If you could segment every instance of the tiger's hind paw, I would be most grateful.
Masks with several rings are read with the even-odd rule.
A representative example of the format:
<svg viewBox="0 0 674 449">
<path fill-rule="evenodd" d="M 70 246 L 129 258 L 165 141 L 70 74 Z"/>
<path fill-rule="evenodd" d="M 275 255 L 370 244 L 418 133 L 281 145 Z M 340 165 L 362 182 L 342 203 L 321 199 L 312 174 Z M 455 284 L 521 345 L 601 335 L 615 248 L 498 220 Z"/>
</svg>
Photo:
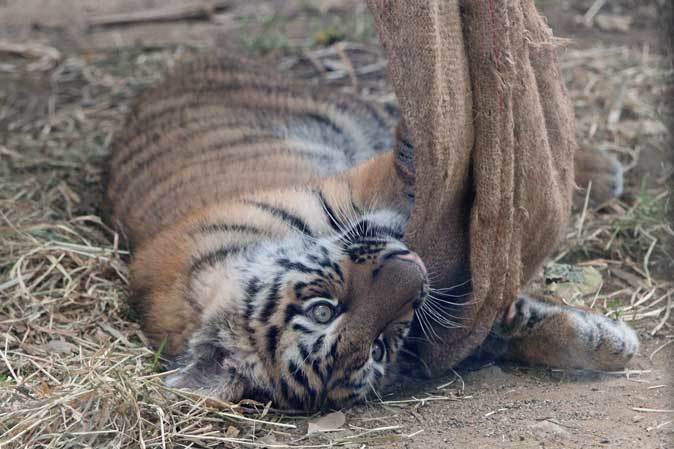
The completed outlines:
<svg viewBox="0 0 674 449">
<path fill-rule="evenodd" d="M 525 295 L 520 295 L 508 308 L 501 318 L 497 321 L 494 329 L 496 333 L 503 337 L 512 338 L 519 336 L 527 329 L 533 328 L 544 316 L 544 310 L 539 310 L 540 308 L 536 307 L 536 302 Z"/>
<path fill-rule="evenodd" d="M 622 321 L 614 320 L 601 315 L 587 313 L 581 321 L 585 321 L 580 337 L 586 343 L 582 346 L 588 349 L 588 358 L 591 362 L 589 368 L 604 370 L 622 370 L 639 350 L 639 340 L 636 332 Z"/>
<path fill-rule="evenodd" d="M 639 341 L 636 332 L 623 322 L 609 318 L 588 309 L 578 308 L 552 302 L 534 299 L 521 294 L 508 308 L 494 326 L 494 333 L 506 340 L 508 344 L 508 353 L 505 357 L 530 363 L 565 368 L 575 368 L 599 370 L 622 370 L 639 350 Z"/>
</svg>

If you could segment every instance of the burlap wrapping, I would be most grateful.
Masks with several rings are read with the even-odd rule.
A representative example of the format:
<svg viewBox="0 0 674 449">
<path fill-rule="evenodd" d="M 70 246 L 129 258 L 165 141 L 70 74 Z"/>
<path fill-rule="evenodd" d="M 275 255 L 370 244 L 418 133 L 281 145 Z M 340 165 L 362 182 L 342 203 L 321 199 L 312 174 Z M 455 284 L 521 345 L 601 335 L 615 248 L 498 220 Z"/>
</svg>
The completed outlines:
<svg viewBox="0 0 674 449">
<path fill-rule="evenodd" d="M 458 280 L 469 266 L 474 299 L 461 309 L 463 328 L 437 328 L 441 341 L 422 345 L 420 353 L 435 373 L 442 373 L 465 358 L 484 340 L 497 314 L 513 300 L 519 288 L 526 283 L 558 242 L 568 221 L 573 183 L 573 155 L 576 147 L 573 114 L 559 73 L 551 31 L 535 9 L 533 0 L 466 0 L 459 5 L 459 0 L 369 0 L 369 6 L 389 60 L 390 77 L 401 106 L 403 121 L 399 127 L 400 172 L 413 180 L 416 200 L 407 240 L 426 262 L 436 277 L 435 284 L 447 286 Z M 408 138 L 414 146 L 413 166 L 406 166 L 405 160 Z"/>
</svg>

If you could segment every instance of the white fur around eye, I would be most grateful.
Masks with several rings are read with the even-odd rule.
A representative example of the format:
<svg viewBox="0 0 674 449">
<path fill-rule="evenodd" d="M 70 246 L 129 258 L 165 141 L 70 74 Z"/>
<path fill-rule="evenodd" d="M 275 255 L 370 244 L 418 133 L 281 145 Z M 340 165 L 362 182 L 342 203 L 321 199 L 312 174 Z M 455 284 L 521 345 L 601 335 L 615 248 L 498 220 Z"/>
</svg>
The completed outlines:
<svg viewBox="0 0 674 449">
<path fill-rule="evenodd" d="M 314 297 L 304 302 L 302 305 L 305 311 L 309 310 L 314 306 L 319 303 L 323 303 L 323 302 L 331 304 L 335 309 L 338 305 L 338 301 L 332 298 L 318 297 Z"/>
</svg>

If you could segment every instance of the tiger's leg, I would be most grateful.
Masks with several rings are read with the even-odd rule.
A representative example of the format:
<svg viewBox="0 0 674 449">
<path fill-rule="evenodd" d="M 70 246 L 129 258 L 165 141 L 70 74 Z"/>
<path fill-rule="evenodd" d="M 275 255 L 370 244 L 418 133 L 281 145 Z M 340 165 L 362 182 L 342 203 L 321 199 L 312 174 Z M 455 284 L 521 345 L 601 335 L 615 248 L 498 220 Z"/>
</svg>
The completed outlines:
<svg viewBox="0 0 674 449">
<path fill-rule="evenodd" d="M 604 151 L 598 150 L 577 150 L 574 157 L 575 182 L 579 189 L 574 193 L 574 206 L 578 209 L 582 209 L 589 188 L 589 194 L 590 206 L 594 207 L 606 202 L 611 199 L 620 196 L 623 191 L 623 168 L 616 158 Z"/>
<path fill-rule="evenodd" d="M 396 156 L 394 152 L 385 152 L 333 178 L 328 178 L 320 184 L 329 194 L 331 190 L 344 192 L 344 187 L 348 186 L 348 194 L 341 196 L 346 196 L 358 206 L 365 209 L 392 208 L 405 215 L 409 216 L 412 206 L 411 193 L 411 185 L 400 174 L 396 164 Z"/>
<path fill-rule="evenodd" d="M 563 368 L 580 368 L 602 370 L 621 370 L 639 349 L 639 341 L 636 333 L 623 322 L 614 320 L 587 309 L 571 307 L 560 303 L 537 299 L 521 294 L 508 308 L 495 325 L 492 331 L 505 341 L 505 351 L 500 357 L 510 360 Z"/>
</svg>

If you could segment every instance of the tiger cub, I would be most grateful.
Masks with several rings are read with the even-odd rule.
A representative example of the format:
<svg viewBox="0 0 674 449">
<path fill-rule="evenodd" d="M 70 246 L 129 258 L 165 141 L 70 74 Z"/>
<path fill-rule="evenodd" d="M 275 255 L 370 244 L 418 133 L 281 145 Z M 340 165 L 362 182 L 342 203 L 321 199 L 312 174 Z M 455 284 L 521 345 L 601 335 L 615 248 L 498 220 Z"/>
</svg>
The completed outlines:
<svg viewBox="0 0 674 449">
<path fill-rule="evenodd" d="M 139 313 L 145 334 L 177 362 L 178 370 L 166 379 L 169 386 L 193 389 L 231 402 L 247 397 L 274 401 L 277 406 L 309 410 L 353 404 L 383 385 L 395 370 L 407 341 L 428 337 L 429 325 L 457 325 L 442 303 L 430 300 L 430 279 L 424 263 L 402 240 L 413 203 L 397 173 L 392 150 L 397 110 L 334 91 L 296 84 L 277 77 L 268 69 L 234 58 L 206 59 L 187 63 L 154 88 L 140 96 L 112 148 L 107 195 L 113 221 L 120 226 L 135 251 L 131 265 L 131 304 Z M 503 356 L 549 365 L 612 369 L 622 367 L 639 348 L 636 334 L 623 324 L 587 311 L 522 297 L 506 312 L 493 331 L 510 343 Z M 423 312 L 436 323 L 418 320 Z"/>
</svg>

